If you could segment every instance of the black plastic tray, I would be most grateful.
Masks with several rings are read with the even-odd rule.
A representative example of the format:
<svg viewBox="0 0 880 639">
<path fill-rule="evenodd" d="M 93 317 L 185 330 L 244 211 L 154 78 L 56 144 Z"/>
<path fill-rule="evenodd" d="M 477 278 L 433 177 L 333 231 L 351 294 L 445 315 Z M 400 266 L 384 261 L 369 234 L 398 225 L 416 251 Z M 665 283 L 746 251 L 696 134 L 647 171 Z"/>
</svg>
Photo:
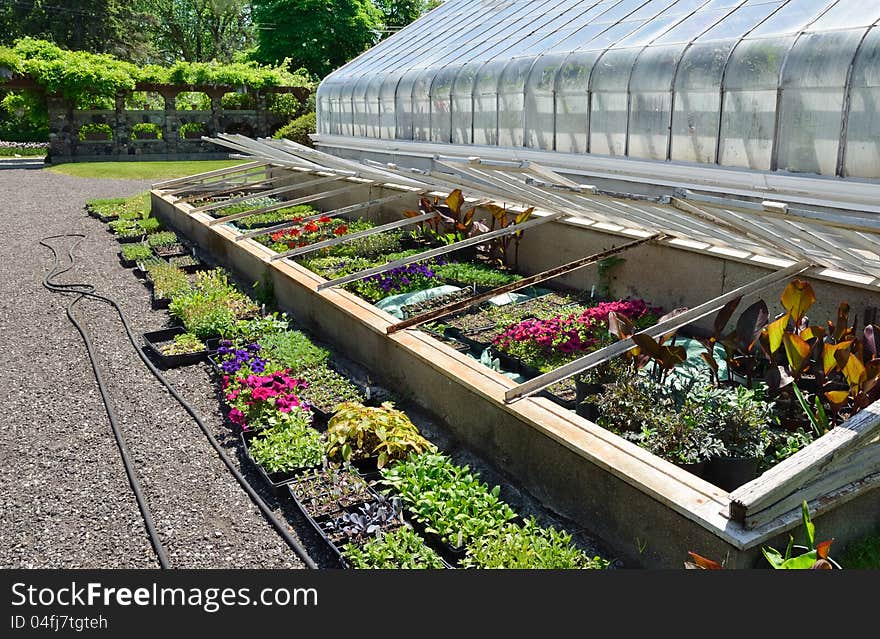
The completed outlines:
<svg viewBox="0 0 880 639">
<path fill-rule="evenodd" d="M 124 268 L 133 268 L 137 266 L 137 260 L 128 260 L 124 258 L 123 254 L 120 250 L 118 253 L 118 257 L 121 264 Z"/>
<path fill-rule="evenodd" d="M 173 368 L 195 364 L 203 361 L 205 357 L 216 351 L 218 340 L 214 339 L 205 342 L 209 349 L 195 353 L 191 353 L 179 355 L 166 355 L 162 353 L 159 344 L 172 340 L 175 336 L 186 332 L 185 328 L 180 326 L 149 332 L 143 334 L 146 345 L 155 355 L 164 368 Z"/>
<path fill-rule="evenodd" d="M 246 456 L 273 491 L 278 496 L 282 496 L 289 493 L 286 489 L 287 484 L 303 473 L 321 468 L 321 466 L 312 466 L 302 467 L 286 472 L 268 473 L 260 464 L 255 461 L 250 452 L 250 441 L 258 435 L 260 431 L 241 431 L 241 437 Z"/>
</svg>

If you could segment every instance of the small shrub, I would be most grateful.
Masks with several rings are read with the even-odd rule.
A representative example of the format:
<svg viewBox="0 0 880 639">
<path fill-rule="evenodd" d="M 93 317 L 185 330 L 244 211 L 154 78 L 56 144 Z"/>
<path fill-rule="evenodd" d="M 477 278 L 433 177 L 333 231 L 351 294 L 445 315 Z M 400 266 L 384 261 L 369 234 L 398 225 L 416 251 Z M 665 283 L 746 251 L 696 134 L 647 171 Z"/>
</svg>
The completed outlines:
<svg viewBox="0 0 880 639">
<path fill-rule="evenodd" d="M 112 128 L 108 124 L 102 123 L 88 123 L 79 128 L 78 135 L 79 140 L 84 141 L 86 140 L 87 134 L 100 133 L 105 134 L 105 139 L 110 140 L 113 138 Z"/>
<path fill-rule="evenodd" d="M 186 138 L 187 134 L 200 133 L 204 134 L 204 125 L 199 122 L 191 122 L 182 124 L 179 130 L 179 135 L 182 139 Z"/>
<path fill-rule="evenodd" d="M 285 138 L 309 147 L 314 147 L 309 135 L 310 134 L 316 133 L 316 112 L 310 112 L 296 118 L 276 132 L 273 137 L 277 139 Z"/>
<path fill-rule="evenodd" d="M 133 139 L 154 139 L 162 139 L 162 129 L 156 123 L 135 123 L 131 129 L 131 134 Z"/>
</svg>

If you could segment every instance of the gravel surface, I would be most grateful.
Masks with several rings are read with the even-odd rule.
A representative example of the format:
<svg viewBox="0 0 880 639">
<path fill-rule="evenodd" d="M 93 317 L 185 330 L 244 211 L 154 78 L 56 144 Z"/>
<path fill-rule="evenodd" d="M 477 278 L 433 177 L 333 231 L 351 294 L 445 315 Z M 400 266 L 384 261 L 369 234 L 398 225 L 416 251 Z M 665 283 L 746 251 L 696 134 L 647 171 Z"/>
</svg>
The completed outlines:
<svg viewBox="0 0 880 639">
<path fill-rule="evenodd" d="M 39 170 L 5 170 L 0 173 L 0 237 L 4 237 L 0 275 L 0 332 L 5 338 L 6 383 L 0 386 L 0 462 L 6 489 L 0 496 L 0 568 L 157 568 L 158 563 L 127 480 L 82 339 L 64 313 L 71 298 L 45 289 L 41 282 L 52 266 L 51 252 L 37 243 L 42 236 L 80 232 L 87 236 L 76 252 L 77 266 L 59 279 L 65 282 L 92 282 L 100 293 L 118 301 L 140 345 L 142 333 L 170 326 L 168 311 L 151 309 L 149 290 L 117 258 L 119 246 L 102 224 L 84 213 L 86 199 L 130 195 L 150 188 L 149 182 L 75 178 Z M 126 441 L 162 541 L 174 568 L 300 568 L 304 565 L 257 509 L 215 452 L 195 422 L 147 370 L 132 347 L 114 309 L 100 302 L 86 299 L 77 305 L 77 314 L 91 335 Z M 321 568 L 336 567 L 334 559 L 290 499 L 277 499 L 245 458 L 239 437 L 224 423 L 218 385 L 207 363 L 165 371 L 165 376 L 198 413 L 234 463 Z M 502 484 L 502 496 L 523 516 L 535 515 L 540 523 L 567 529 L 588 552 L 605 555 L 587 533 L 544 509 L 537 501 L 515 487 L 515 481 L 460 446 L 420 408 L 397 397 L 399 404 L 426 435 L 459 463 L 469 463 L 490 485 Z M 369 384 L 369 373 L 335 354 L 334 362 L 361 385 Z M 74 239 L 52 241 L 65 251 Z"/>
<path fill-rule="evenodd" d="M 97 292 L 119 301 L 140 343 L 140 333 L 168 326 L 167 312 L 151 310 L 148 290 L 117 259 L 118 246 L 100 222 L 86 215 L 82 206 L 88 198 L 130 195 L 149 188 L 148 182 L 80 179 L 36 170 L 7 170 L 0 173 L 0 233 L 4 260 L 0 276 L 0 332 L 4 336 L 6 381 L 0 388 L 2 406 L 0 462 L 6 488 L 0 497 L 0 566 L 8 568 L 150 568 L 159 566 L 129 486 L 81 337 L 66 318 L 64 309 L 71 298 L 43 289 L 42 280 L 51 267 L 51 253 L 37 243 L 40 237 L 77 231 L 88 236 L 77 250 L 77 267 L 60 278 L 64 282 L 87 281 L 97 284 Z M 101 302 L 86 299 L 77 306 L 78 315 L 91 334 L 129 448 L 161 538 L 174 568 L 296 568 L 303 564 L 261 514 L 223 464 L 196 424 L 148 371 L 134 351 L 114 310 Z M 194 407 L 240 465 L 237 440 L 223 424 L 214 384 L 206 364 L 167 371 L 167 377 Z M 246 476 L 293 529 L 310 532 L 298 512 L 280 511 L 275 499 L 262 490 L 257 476 L 245 465 Z M 328 565 L 329 557 L 308 534 L 304 542 L 318 565 Z M 64 249 L 74 240 L 55 240 Z"/>
</svg>

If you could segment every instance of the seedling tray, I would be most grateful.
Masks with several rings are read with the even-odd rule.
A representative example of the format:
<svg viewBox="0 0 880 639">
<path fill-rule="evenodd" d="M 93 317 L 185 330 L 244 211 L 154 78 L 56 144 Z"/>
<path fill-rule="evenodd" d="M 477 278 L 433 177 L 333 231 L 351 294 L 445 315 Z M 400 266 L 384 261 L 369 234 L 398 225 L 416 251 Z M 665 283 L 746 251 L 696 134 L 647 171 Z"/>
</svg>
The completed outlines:
<svg viewBox="0 0 880 639">
<path fill-rule="evenodd" d="M 190 254 L 189 248 L 182 244 L 177 244 L 177 245 L 166 247 L 153 247 L 153 251 L 155 255 L 162 258 L 166 258 L 178 256 L 182 256 Z"/>
<path fill-rule="evenodd" d="M 144 235 L 130 236 L 121 236 L 115 235 L 116 239 L 118 242 L 123 244 L 130 243 L 142 242 L 145 236 Z"/>
<path fill-rule="evenodd" d="M 301 467 L 285 472 L 281 472 L 269 473 L 253 458 L 250 452 L 250 444 L 253 439 L 259 435 L 259 431 L 242 431 L 241 437 L 247 459 L 250 461 L 264 480 L 276 495 L 280 497 L 288 493 L 286 489 L 286 485 L 303 473 L 316 470 L 322 466 L 311 466 Z"/>
<path fill-rule="evenodd" d="M 207 340 L 206 344 L 208 348 L 203 351 L 178 355 L 166 355 L 162 353 L 160 346 L 161 344 L 172 340 L 175 336 L 187 332 L 182 326 L 144 333 L 143 335 L 147 348 L 153 352 L 164 368 L 173 368 L 195 364 L 203 361 L 205 357 L 216 351 L 216 340 Z"/>
<path fill-rule="evenodd" d="M 118 257 L 121 264 L 124 268 L 134 268 L 138 265 L 136 260 L 128 260 L 124 258 L 123 254 L 120 250 L 118 253 Z"/>
</svg>

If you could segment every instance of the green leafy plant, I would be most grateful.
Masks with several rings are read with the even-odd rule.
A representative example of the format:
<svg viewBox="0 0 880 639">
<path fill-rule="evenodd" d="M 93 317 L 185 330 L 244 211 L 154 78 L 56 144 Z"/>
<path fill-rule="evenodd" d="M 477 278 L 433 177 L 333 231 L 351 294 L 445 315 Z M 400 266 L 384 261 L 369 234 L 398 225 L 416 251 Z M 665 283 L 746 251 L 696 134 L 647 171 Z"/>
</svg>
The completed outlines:
<svg viewBox="0 0 880 639">
<path fill-rule="evenodd" d="M 359 546 L 352 543 L 346 544 L 342 549 L 344 558 L 354 569 L 441 569 L 446 567 L 443 561 L 437 553 L 425 544 L 423 539 L 409 527 L 403 526 L 381 534 Z"/>
<path fill-rule="evenodd" d="M 259 339 L 259 343 L 265 356 L 296 372 L 325 365 L 330 357 L 329 351 L 314 344 L 305 333 L 297 330 L 286 330 L 282 332 L 272 332 Z"/>
<path fill-rule="evenodd" d="M 111 140 L 113 137 L 113 132 L 111 127 L 105 123 L 86 123 L 79 128 L 78 135 L 78 139 L 82 141 L 86 140 L 88 134 L 102 134 L 104 139 Z"/>
<path fill-rule="evenodd" d="M 162 353 L 166 355 L 178 355 L 201 352 L 207 349 L 206 345 L 197 336 L 187 333 L 175 335 L 172 341 L 161 347 Z"/>
<path fill-rule="evenodd" d="M 784 555 L 774 548 L 770 547 L 762 547 L 762 553 L 770 565 L 775 569 L 832 569 L 833 565 L 829 560 L 828 553 L 833 539 L 815 544 L 815 527 L 810 518 L 808 505 L 805 499 L 802 503 L 802 518 L 807 552 L 797 555 L 792 554 L 794 542 L 794 537 L 790 536 Z"/>
<path fill-rule="evenodd" d="M 162 247 L 170 247 L 181 243 L 181 239 L 174 231 L 159 231 L 149 235 L 146 241 L 149 246 L 153 248 Z"/>
<path fill-rule="evenodd" d="M 152 250 L 146 244 L 140 243 L 131 243 L 122 246 L 121 250 L 124 260 L 137 261 L 148 259 L 153 255 Z"/>
<path fill-rule="evenodd" d="M 300 468 L 321 466 L 324 460 L 324 441 L 320 433 L 304 424 L 291 423 L 282 428 L 269 428 L 261 430 L 259 435 L 250 441 L 250 453 L 254 460 L 269 473 L 290 472 Z"/>
<path fill-rule="evenodd" d="M 308 147 L 312 147 L 313 143 L 309 135 L 316 133 L 316 112 L 309 112 L 298 117 L 276 131 L 273 137 L 277 139 L 285 138 L 293 141 Z"/>
<path fill-rule="evenodd" d="M 463 546 L 483 537 L 493 530 L 499 530 L 508 522 L 516 517 L 514 511 L 500 499 L 500 486 L 490 488 L 465 466 L 457 466 L 448 456 L 438 453 L 412 454 L 405 460 L 383 469 L 381 483 L 388 491 L 396 493 L 408 507 L 414 519 L 425 525 L 427 531 L 436 534 L 452 546 Z"/>
<path fill-rule="evenodd" d="M 362 403 L 365 398 L 360 389 L 347 378 L 339 373 L 326 366 L 316 366 L 302 370 L 299 374 L 300 378 L 308 384 L 300 396 L 310 404 L 325 413 L 334 413 L 338 405 L 347 402 Z"/>
<path fill-rule="evenodd" d="M 328 426 L 327 435 L 328 459 L 350 461 L 378 456 L 377 466 L 381 469 L 390 461 L 404 459 L 411 453 L 420 453 L 428 451 L 436 451 L 436 446 L 424 438 L 404 412 L 394 408 L 393 402 L 385 402 L 379 407 L 368 407 L 356 402 L 343 402 L 336 407 L 336 411 Z"/>
<path fill-rule="evenodd" d="M 468 285 L 491 288 L 501 286 L 522 279 L 521 275 L 502 271 L 497 268 L 482 264 L 475 264 L 463 262 L 452 262 L 435 267 L 434 271 L 439 277 Z"/>
<path fill-rule="evenodd" d="M 168 263 L 163 260 L 153 260 L 144 264 L 148 274 L 153 283 L 153 289 L 155 297 L 160 299 L 173 298 L 191 290 L 191 285 L 189 279 L 184 272 L 175 266 Z"/>
<path fill-rule="evenodd" d="M 179 131 L 179 136 L 182 138 L 186 138 L 188 134 L 203 134 L 205 129 L 204 123 L 199 122 L 188 122 L 181 125 Z"/>
<path fill-rule="evenodd" d="M 490 229 L 484 222 L 476 218 L 477 206 L 464 210 L 465 199 L 460 189 L 454 189 L 445 199 L 423 197 L 419 199 L 419 211 L 408 210 L 404 211 L 404 216 L 412 218 L 428 213 L 435 214 L 432 218 L 418 224 L 423 236 L 433 243 L 449 244 L 473 237 Z"/>
<path fill-rule="evenodd" d="M 132 125 L 131 134 L 133 139 L 162 139 L 162 130 L 159 124 L 142 122 Z"/>
<path fill-rule="evenodd" d="M 173 316 L 180 319 L 187 331 L 196 335 L 201 339 L 222 336 L 231 330 L 237 320 L 251 318 L 258 315 L 259 309 L 253 301 L 234 286 L 223 269 L 214 269 L 197 273 L 195 283 L 191 289 L 172 297 L 169 310 Z"/>
<path fill-rule="evenodd" d="M 466 555 L 461 563 L 463 568 L 498 569 L 607 569 L 611 562 L 598 556 L 590 556 L 572 544 L 572 538 L 569 533 L 551 528 L 541 528 L 533 518 L 528 518 L 523 525 L 507 524 L 497 531 L 493 531 L 478 539 L 468 546 Z"/>
</svg>

